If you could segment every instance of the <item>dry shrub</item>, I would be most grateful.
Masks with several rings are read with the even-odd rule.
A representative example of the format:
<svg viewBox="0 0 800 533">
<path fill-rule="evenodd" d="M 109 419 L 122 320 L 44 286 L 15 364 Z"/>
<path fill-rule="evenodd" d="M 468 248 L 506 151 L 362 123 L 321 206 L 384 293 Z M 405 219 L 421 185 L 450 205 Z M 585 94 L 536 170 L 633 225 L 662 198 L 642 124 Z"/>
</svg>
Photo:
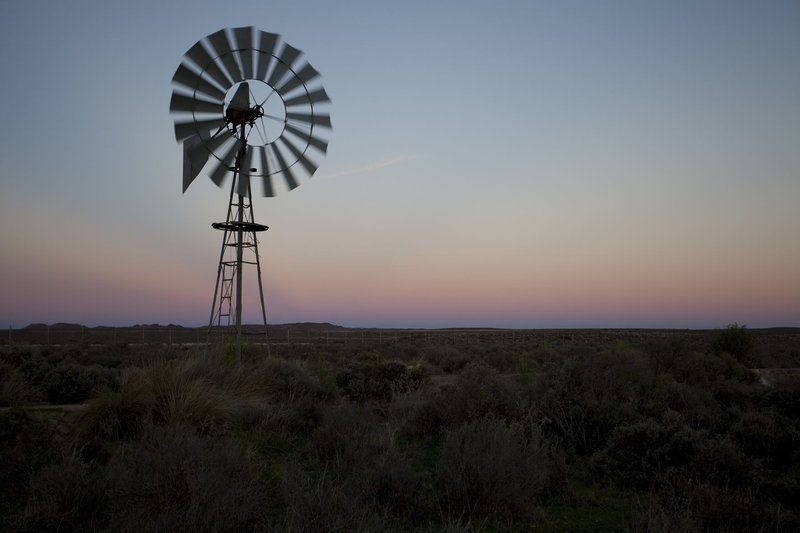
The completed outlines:
<svg viewBox="0 0 800 533">
<path fill-rule="evenodd" d="M 90 401 L 88 406 L 81 415 L 79 430 L 82 437 L 87 438 L 96 438 L 108 440 L 130 439 L 139 437 L 146 426 L 152 422 L 152 397 L 145 388 L 145 381 L 138 375 L 129 373 L 123 377 L 119 390 L 113 391 L 104 391 Z"/>
<path fill-rule="evenodd" d="M 721 437 L 704 430 L 694 430 L 685 425 L 683 417 L 679 413 L 667 411 L 660 422 L 651 419 L 615 428 L 606 447 L 592 456 L 595 469 L 603 478 L 613 480 L 623 486 L 636 489 L 648 488 L 654 484 L 689 481 L 710 482 L 741 487 L 752 481 L 755 465 L 747 459 L 730 439 Z"/>
<path fill-rule="evenodd" d="M 284 511 L 273 530 L 305 532 L 334 531 L 363 532 L 382 532 L 387 530 L 387 517 L 370 502 L 365 502 L 360 492 L 351 486 L 334 482 L 327 471 L 316 477 L 311 475 L 296 463 L 287 463 L 283 468 L 279 477 L 278 488 Z"/>
<path fill-rule="evenodd" d="M 702 531 L 701 523 L 693 507 L 691 499 L 682 494 L 672 494 L 668 497 L 651 493 L 645 500 L 638 503 L 632 518 L 631 530 L 652 533 L 666 533 L 681 532 L 690 533 Z"/>
<path fill-rule="evenodd" d="M 22 404 L 35 402 L 42 399 L 42 392 L 27 381 L 20 371 L 14 369 L 6 365 L 0 365 L 0 406 L 18 405 Z"/>
<path fill-rule="evenodd" d="M 251 374 L 241 367 L 226 367 L 213 360 L 206 360 L 198 358 L 157 362 L 143 369 L 132 371 L 124 377 L 118 391 L 104 393 L 91 402 L 84 416 L 84 428 L 88 433 L 107 438 L 118 438 L 135 437 L 147 421 L 157 425 L 188 424 L 205 431 L 222 428 L 229 428 L 238 422 L 256 417 L 260 402 L 257 389 L 251 381 Z"/>
<path fill-rule="evenodd" d="M 19 506 L 24 501 L 30 475 L 44 464 L 51 462 L 53 453 L 51 446 L 59 442 L 54 436 L 52 427 L 47 422 L 33 416 L 27 411 L 18 407 L 0 410 L 0 516 L 4 515 L 5 507 L 13 504 Z M 2 526 L 4 520 L 0 520 L 0 530 L 4 530 Z"/>
<path fill-rule="evenodd" d="M 228 426 L 236 421 L 238 408 L 249 399 L 246 390 L 241 389 L 241 381 L 221 367 L 213 368 L 203 361 L 191 360 L 180 360 L 146 369 L 143 378 L 154 420 L 158 424 L 186 423 L 203 428 L 214 426 Z"/>
<path fill-rule="evenodd" d="M 311 436 L 312 451 L 317 458 L 337 471 L 346 474 L 351 474 L 372 464 L 380 454 L 388 448 L 385 434 L 381 433 L 379 422 L 368 408 L 346 403 L 329 408 L 323 415 L 320 424 Z"/>
<path fill-rule="evenodd" d="M 75 456 L 66 456 L 58 463 L 45 466 L 32 477 L 29 489 L 29 499 L 23 519 L 25 529 L 36 531 L 48 530 L 53 531 L 94 531 L 103 529 L 108 502 L 106 481 L 97 465 L 84 463 Z"/>
<path fill-rule="evenodd" d="M 470 362 L 470 357 L 454 346 L 442 345 L 426 346 L 422 351 L 422 357 L 432 365 L 441 369 L 444 373 L 449 374 L 455 373 L 460 371 Z"/>
<path fill-rule="evenodd" d="M 542 437 L 538 427 L 489 417 L 470 422 L 448 432 L 445 436 L 436 470 L 436 484 L 439 490 L 442 507 L 447 517 L 462 519 L 471 519 L 482 516 L 494 516 L 511 519 L 528 516 L 538 498 L 547 492 L 553 474 L 552 445 Z"/>
<path fill-rule="evenodd" d="M 111 493 L 109 524 L 112 531 L 228 531 L 251 530 L 263 525 L 267 501 L 248 460 L 235 442 L 230 440 L 213 441 L 196 435 L 190 428 L 177 426 L 169 428 L 155 428 L 136 446 L 113 458 L 109 465 L 109 482 Z"/>
<path fill-rule="evenodd" d="M 67 363 L 59 365 L 48 372 L 45 376 L 41 385 L 45 392 L 49 403 L 60 404 L 82 402 L 98 391 L 116 386 L 116 376 L 112 370 L 96 366 L 87 366 Z"/>
<path fill-rule="evenodd" d="M 408 367 L 404 363 L 390 360 L 356 365 L 343 370 L 336 375 L 336 383 L 342 391 L 343 395 L 352 401 L 361 403 L 369 401 L 389 402 L 395 395 L 419 389 L 427 376 L 423 367 L 418 366 Z"/>
<path fill-rule="evenodd" d="M 615 427 L 636 422 L 642 418 L 639 410 L 643 399 L 650 395 L 655 377 L 647 359 L 637 352 L 622 345 L 609 350 L 591 355 L 581 355 L 569 358 L 559 364 L 548 364 L 528 391 L 529 400 L 538 420 L 548 421 L 549 430 L 563 439 L 567 446 L 581 454 L 588 454 L 603 446 Z"/>
<path fill-rule="evenodd" d="M 420 524 L 433 514 L 434 499 L 427 475 L 416 471 L 411 461 L 396 448 L 392 447 L 380 457 L 377 464 L 373 470 L 373 476 L 371 480 L 372 491 L 378 504 L 385 509 L 389 510 L 391 514 L 411 524 Z"/>
<path fill-rule="evenodd" d="M 318 396 L 322 394 L 320 386 L 299 363 L 280 359 L 270 358 L 257 364 L 252 370 L 248 377 L 248 384 L 260 393 L 269 396 L 274 399 L 288 402 L 292 402 L 307 396 Z"/>
<path fill-rule="evenodd" d="M 455 384 L 447 387 L 435 393 L 429 398 L 418 403 L 410 417 L 406 430 L 410 434 L 421 437 L 437 437 L 443 429 L 463 423 L 480 419 L 488 415 L 503 419 L 520 419 L 524 413 L 524 405 L 518 386 L 513 381 L 499 376 L 494 369 L 480 365 L 469 365 L 459 374 Z"/>
</svg>

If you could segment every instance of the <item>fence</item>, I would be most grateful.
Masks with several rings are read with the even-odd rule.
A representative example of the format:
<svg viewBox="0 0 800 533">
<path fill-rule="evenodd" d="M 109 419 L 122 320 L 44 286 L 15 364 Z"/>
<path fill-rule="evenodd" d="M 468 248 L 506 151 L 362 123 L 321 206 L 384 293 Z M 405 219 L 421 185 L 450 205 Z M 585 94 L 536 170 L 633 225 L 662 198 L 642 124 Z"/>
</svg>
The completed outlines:
<svg viewBox="0 0 800 533">
<path fill-rule="evenodd" d="M 527 342 L 535 340 L 570 340 L 577 334 L 583 341 L 601 341 L 657 335 L 686 334 L 702 334 L 702 331 L 670 330 L 625 330 L 595 329 L 573 330 L 547 329 L 446 329 L 428 330 L 406 329 L 309 329 L 285 327 L 268 327 L 266 336 L 264 328 L 247 326 L 243 331 L 245 342 L 254 344 L 268 341 L 273 344 L 366 344 L 400 342 L 440 344 L 454 344 L 488 342 Z M 85 344 L 93 345 L 140 344 L 166 345 L 217 342 L 232 338 L 233 328 L 214 328 L 209 335 L 208 327 L 191 328 L 187 327 L 66 327 L 44 326 L 18 329 L 9 328 L 5 335 L 0 336 L 0 345 L 62 345 Z"/>
</svg>

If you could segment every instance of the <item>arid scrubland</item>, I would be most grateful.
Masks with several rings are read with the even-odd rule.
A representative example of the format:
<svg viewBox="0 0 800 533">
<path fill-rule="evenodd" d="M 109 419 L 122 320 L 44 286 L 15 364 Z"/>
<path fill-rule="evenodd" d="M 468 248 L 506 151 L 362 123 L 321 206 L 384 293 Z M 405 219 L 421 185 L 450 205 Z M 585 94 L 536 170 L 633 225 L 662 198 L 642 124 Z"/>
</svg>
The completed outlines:
<svg viewBox="0 0 800 533">
<path fill-rule="evenodd" d="M 791 380 L 778 386 L 766 384 L 752 368 L 800 367 L 800 333 L 753 332 L 733 327 L 707 336 L 650 333 L 633 339 L 590 341 L 578 330 L 554 336 L 452 345 L 399 340 L 355 345 L 272 345 L 270 358 L 263 346 L 248 346 L 239 361 L 230 346 L 156 347 L 135 346 L 3 347 L 0 369 L 0 454 L 0 514 L 4 530 L 211 531 L 258 530 L 317 531 L 627 530 L 640 531 L 797 531 L 800 527 L 800 393 Z"/>
</svg>

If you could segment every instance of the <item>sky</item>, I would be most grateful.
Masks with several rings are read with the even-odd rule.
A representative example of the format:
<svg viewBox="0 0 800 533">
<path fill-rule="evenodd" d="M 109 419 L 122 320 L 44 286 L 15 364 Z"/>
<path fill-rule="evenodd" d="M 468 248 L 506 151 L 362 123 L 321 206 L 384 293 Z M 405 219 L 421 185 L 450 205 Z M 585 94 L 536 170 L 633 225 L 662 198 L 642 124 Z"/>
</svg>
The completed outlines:
<svg viewBox="0 0 800 533">
<path fill-rule="evenodd" d="M 319 321 L 363 327 L 720 327 L 733 321 L 753 327 L 800 326 L 800 3 L 793 1 L 554 2 L 524 1 L 282 1 L 57 2 L 0 0 L 0 323 L 19 328 L 31 322 L 124 325 L 147 323 L 202 325 L 208 321 L 221 237 L 209 224 L 225 218 L 227 194 L 203 177 L 181 194 L 181 156 L 168 110 L 172 76 L 187 48 L 220 28 L 248 25 L 284 36 L 322 73 L 334 126 L 328 152 L 315 176 L 291 193 L 254 200 L 256 220 L 270 226 L 260 241 L 269 322 Z M 245 320 L 254 324 L 261 318 L 253 275 L 245 279 Z"/>
</svg>

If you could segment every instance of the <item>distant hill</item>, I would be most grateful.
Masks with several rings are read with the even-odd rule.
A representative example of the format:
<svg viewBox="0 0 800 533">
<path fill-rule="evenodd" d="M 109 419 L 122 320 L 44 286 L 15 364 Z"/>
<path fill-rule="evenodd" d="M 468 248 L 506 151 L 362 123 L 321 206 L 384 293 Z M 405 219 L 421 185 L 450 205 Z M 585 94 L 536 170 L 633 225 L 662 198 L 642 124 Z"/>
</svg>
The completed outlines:
<svg viewBox="0 0 800 533">
<path fill-rule="evenodd" d="M 350 329 L 345 327 L 329 323 L 303 322 L 298 323 L 274 324 L 268 324 L 268 328 L 298 329 L 319 331 L 330 330 L 339 330 Z M 111 326 L 100 326 L 90 327 L 79 324 L 58 322 L 50 325 L 43 323 L 32 323 L 20 329 L 25 330 L 38 330 L 45 329 L 49 327 L 53 329 L 79 329 L 84 328 L 91 329 L 108 328 Z M 143 328 L 148 330 L 171 329 L 180 329 L 187 328 L 187 326 L 172 324 L 165 325 L 157 324 L 137 324 L 130 326 L 120 326 L 119 329 L 132 328 L 139 329 Z M 246 324 L 242 327 L 248 329 L 264 327 L 258 324 Z M 206 325 L 196 326 L 197 327 L 206 327 Z"/>
<path fill-rule="evenodd" d="M 63 323 L 59 322 L 48 326 L 47 324 L 41 323 L 33 323 L 21 329 L 25 330 L 28 329 L 41 329 L 49 327 L 59 329 L 80 329 L 84 327 L 80 324 L 68 323 Z"/>
</svg>

